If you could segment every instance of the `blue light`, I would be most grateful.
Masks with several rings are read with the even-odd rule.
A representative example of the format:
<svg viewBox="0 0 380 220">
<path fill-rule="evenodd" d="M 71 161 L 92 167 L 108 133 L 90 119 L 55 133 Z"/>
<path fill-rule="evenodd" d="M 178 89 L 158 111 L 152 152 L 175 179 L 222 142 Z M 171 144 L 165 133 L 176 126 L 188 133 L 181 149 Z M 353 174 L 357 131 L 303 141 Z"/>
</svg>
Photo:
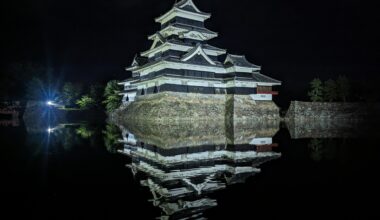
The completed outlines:
<svg viewBox="0 0 380 220">
<path fill-rule="evenodd" d="M 55 105 L 54 102 L 50 101 L 47 101 L 46 104 L 50 106 L 54 106 Z"/>
</svg>

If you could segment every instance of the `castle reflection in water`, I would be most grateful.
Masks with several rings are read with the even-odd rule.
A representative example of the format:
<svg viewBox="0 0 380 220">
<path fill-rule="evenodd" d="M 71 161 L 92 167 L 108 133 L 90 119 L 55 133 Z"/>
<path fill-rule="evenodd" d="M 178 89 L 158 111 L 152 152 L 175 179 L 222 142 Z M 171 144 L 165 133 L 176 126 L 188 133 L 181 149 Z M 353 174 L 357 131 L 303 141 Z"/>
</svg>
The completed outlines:
<svg viewBox="0 0 380 220">
<path fill-rule="evenodd" d="M 162 210 L 162 219 L 202 218 L 204 210 L 217 206 L 217 201 L 213 199 L 211 193 L 225 188 L 229 185 L 245 182 L 247 178 L 260 173 L 260 165 L 268 161 L 279 158 L 282 154 L 272 151 L 278 145 L 272 142 L 272 138 L 279 128 L 277 124 L 249 131 L 243 129 L 239 130 L 236 126 L 230 129 L 219 129 L 220 133 L 214 132 L 215 128 L 197 129 L 193 130 L 192 126 L 181 125 L 180 128 L 175 127 L 156 129 L 138 129 L 139 126 L 133 126 L 134 133 L 124 126 L 120 126 L 122 133 L 122 141 L 123 147 L 118 152 L 128 156 L 133 160 L 128 166 L 134 175 L 139 173 L 140 184 L 150 189 L 152 196 L 151 203 Z"/>
</svg>

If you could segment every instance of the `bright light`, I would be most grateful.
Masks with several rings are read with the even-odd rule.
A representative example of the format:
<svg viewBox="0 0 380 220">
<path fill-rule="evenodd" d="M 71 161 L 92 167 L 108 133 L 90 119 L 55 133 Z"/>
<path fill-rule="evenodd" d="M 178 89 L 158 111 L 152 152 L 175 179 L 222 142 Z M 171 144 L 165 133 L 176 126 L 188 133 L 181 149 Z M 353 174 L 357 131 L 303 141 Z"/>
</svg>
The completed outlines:
<svg viewBox="0 0 380 220">
<path fill-rule="evenodd" d="M 47 101 L 46 104 L 50 106 L 56 105 L 51 101 Z"/>
<path fill-rule="evenodd" d="M 52 133 L 53 131 L 53 129 L 49 127 L 47 130 L 48 133 Z"/>
</svg>

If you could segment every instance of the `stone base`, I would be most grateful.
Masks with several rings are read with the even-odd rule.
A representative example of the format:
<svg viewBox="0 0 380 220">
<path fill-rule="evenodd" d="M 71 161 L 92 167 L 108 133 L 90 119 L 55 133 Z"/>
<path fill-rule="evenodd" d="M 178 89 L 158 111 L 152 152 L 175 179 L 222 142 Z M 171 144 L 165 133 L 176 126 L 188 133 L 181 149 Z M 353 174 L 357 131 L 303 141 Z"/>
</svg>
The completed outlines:
<svg viewBox="0 0 380 220">
<path fill-rule="evenodd" d="M 212 95 L 189 93 L 165 92 L 156 94 L 152 94 L 138 97 L 135 101 L 119 109 L 110 115 L 112 119 L 118 121 L 133 120 L 156 121 L 163 121 L 168 122 L 190 120 L 215 120 L 228 122 L 229 120 L 236 121 L 245 121 L 252 120 L 256 121 L 269 120 L 280 120 L 279 109 L 273 101 L 255 101 L 248 95 Z"/>
<path fill-rule="evenodd" d="M 380 107 L 380 103 L 353 103 L 331 102 L 310 102 L 292 101 L 286 115 L 286 119 L 289 120 L 295 119 L 300 120 L 312 120 L 316 119 L 321 120 L 361 120 L 371 118 L 379 118 Z"/>
<path fill-rule="evenodd" d="M 285 118 L 285 121 L 292 138 L 320 138 L 365 137 L 378 136 L 380 116 L 380 103 L 356 103 L 324 102 L 308 102 L 292 101 Z"/>
</svg>

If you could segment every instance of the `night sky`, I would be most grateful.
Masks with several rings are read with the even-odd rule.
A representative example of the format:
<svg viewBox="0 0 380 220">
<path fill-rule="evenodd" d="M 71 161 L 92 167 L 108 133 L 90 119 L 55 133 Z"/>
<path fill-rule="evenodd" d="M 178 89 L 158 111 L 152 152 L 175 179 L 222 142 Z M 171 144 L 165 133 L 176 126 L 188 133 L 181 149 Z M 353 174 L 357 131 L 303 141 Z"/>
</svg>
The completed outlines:
<svg viewBox="0 0 380 220">
<path fill-rule="evenodd" d="M 229 53 L 245 54 L 248 60 L 263 67 L 261 72 L 284 82 L 279 91 L 291 96 L 306 88 L 309 81 L 316 76 L 324 79 L 335 78 L 340 74 L 345 74 L 353 80 L 364 79 L 373 82 L 380 72 L 380 66 L 378 60 L 380 56 L 379 2 L 352 0 L 298 0 L 294 1 L 272 0 L 233 0 L 228 1 L 214 0 L 193 0 L 202 11 L 212 13 L 212 17 L 206 23 L 206 28 L 219 33 L 219 37 L 210 41 L 212 45 L 226 49 Z M 146 37 L 159 29 L 159 24 L 154 22 L 154 18 L 166 12 L 172 7 L 174 0 L 95 0 L 88 1 L 76 0 L 47 0 L 21 1 L 1 1 L 1 67 L 6 67 L 9 63 L 28 60 L 38 62 L 54 68 L 56 78 L 86 82 L 93 82 L 125 78 L 129 75 L 123 69 L 130 64 L 135 54 L 149 48 L 151 43 Z"/>
</svg>

